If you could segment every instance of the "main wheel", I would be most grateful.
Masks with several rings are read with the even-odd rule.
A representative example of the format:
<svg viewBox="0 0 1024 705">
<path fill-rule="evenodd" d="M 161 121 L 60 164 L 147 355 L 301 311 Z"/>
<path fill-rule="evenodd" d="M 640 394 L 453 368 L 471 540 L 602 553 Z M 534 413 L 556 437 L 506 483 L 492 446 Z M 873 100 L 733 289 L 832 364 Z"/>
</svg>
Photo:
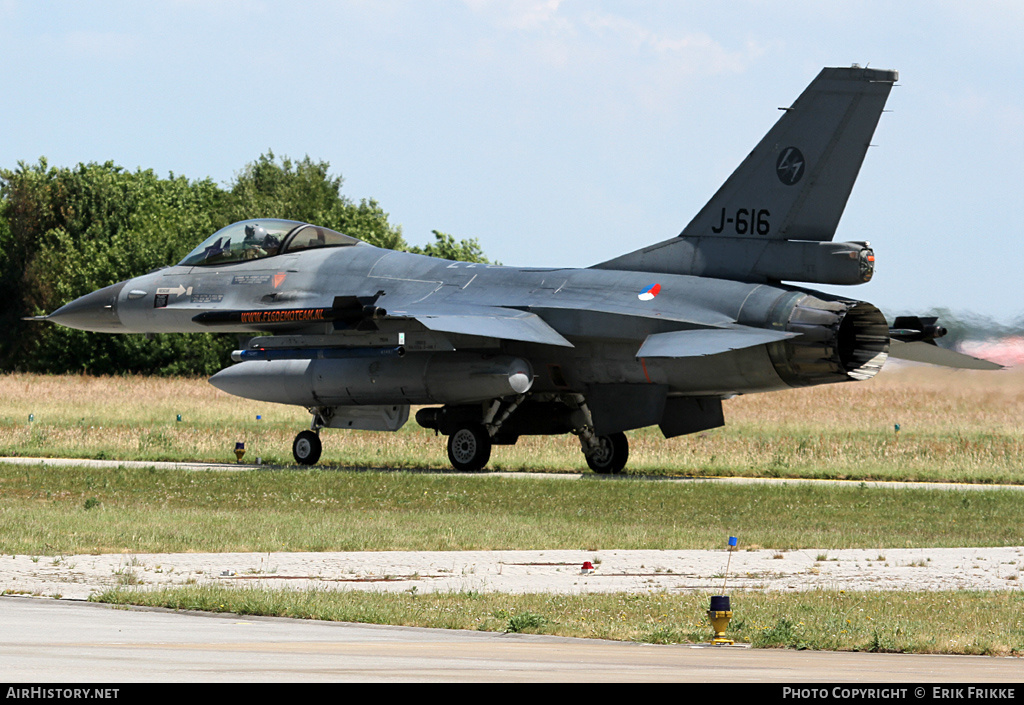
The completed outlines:
<svg viewBox="0 0 1024 705">
<path fill-rule="evenodd" d="M 629 453 L 628 446 L 628 439 L 624 433 L 620 432 L 597 437 L 599 447 L 595 452 L 586 457 L 587 464 L 595 473 L 604 474 L 617 474 L 623 470 L 627 462 Z"/>
<path fill-rule="evenodd" d="M 491 451 L 492 444 L 489 436 L 481 425 L 460 427 L 448 437 L 448 455 L 451 463 L 455 469 L 465 472 L 474 472 L 480 470 L 487 464 Z"/>
<path fill-rule="evenodd" d="M 293 455 L 297 463 L 305 465 L 313 465 L 319 460 L 322 450 L 322 444 L 317 433 L 307 430 L 299 433 L 295 438 L 293 444 Z"/>
</svg>

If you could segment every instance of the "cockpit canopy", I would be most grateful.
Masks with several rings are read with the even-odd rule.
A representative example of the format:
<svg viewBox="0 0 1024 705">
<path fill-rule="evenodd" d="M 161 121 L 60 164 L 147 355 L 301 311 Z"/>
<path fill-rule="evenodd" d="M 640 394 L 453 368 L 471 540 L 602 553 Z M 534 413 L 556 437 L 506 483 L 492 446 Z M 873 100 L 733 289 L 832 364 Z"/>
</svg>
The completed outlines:
<svg viewBox="0 0 1024 705">
<path fill-rule="evenodd" d="M 326 228 L 294 221 L 275 219 L 258 219 L 237 222 L 218 230 L 187 255 L 179 264 L 183 266 L 197 266 L 243 262 L 314 248 L 356 245 L 360 240 Z"/>
</svg>

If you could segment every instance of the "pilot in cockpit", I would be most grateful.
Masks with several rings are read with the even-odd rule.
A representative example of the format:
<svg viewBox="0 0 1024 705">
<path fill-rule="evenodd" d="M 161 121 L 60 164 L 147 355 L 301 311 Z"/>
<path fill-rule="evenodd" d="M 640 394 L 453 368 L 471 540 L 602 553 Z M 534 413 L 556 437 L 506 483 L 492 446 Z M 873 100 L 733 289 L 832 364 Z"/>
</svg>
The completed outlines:
<svg viewBox="0 0 1024 705">
<path fill-rule="evenodd" d="M 277 254 L 280 247 L 280 240 L 275 236 L 268 233 L 265 228 L 257 224 L 247 224 L 245 228 L 245 232 L 243 258 L 247 260 L 256 259 Z"/>
</svg>

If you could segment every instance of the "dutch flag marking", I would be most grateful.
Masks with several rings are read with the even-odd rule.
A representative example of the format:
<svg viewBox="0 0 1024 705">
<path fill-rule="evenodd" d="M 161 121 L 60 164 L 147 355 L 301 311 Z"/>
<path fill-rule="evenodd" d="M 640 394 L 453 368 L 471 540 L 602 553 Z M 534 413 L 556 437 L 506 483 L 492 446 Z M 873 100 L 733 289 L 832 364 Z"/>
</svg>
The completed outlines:
<svg viewBox="0 0 1024 705">
<path fill-rule="evenodd" d="M 638 294 L 638 298 L 642 301 L 648 301 L 653 299 L 661 292 L 661 284 L 655 283 L 646 288 Z"/>
</svg>

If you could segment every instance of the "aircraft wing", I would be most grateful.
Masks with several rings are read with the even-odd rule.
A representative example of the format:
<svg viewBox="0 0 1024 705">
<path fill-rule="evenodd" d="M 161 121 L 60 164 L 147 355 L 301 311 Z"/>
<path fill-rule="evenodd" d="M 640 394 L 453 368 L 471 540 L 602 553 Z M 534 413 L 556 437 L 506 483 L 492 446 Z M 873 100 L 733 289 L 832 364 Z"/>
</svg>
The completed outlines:
<svg viewBox="0 0 1024 705">
<path fill-rule="evenodd" d="M 669 306 L 661 307 L 650 307 L 638 306 L 633 303 L 625 304 L 605 299 L 566 295 L 557 299 L 550 297 L 543 300 L 535 300 L 524 304 L 534 311 L 544 312 L 551 311 L 581 311 L 616 315 L 639 319 L 644 319 L 714 328 L 725 328 L 736 325 L 734 318 L 715 310 L 694 304 L 678 307 Z"/>
<path fill-rule="evenodd" d="M 415 320 L 432 331 L 487 337 L 567 347 L 575 347 L 536 314 L 509 308 L 485 306 L 453 306 L 442 308 L 413 308 L 388 311 L 388 318 L 407 318 Z"/>
<path fill-rule="evenodd" d="M 990 370 L 1004 369 L 1001 365 L 990 361 L 977 358 L 943 348 L 931 343 L 922 341 L 904 342 L 893 339 L 890 342 L 889 356 L 899 359 L 961 369 Z"/>
<path fill-rule="evenodd" d="M 750 327 L 735 327 L 722 329 L 698 329 L 666 332 L 649 335 L 637 353 L 636 358 L 677 358 L 707 356 L 788 339 L 796 337 L 798 333 Z"/>
<path fill-rule="evenodd" d="M 417 305 L 388 310 L 375 306 L 378 297 L 339 296 L 334 298 L 334 304 L 328 307 L 293 309 L 223 310 L 203 312 L 193 317 L 193 321 L 208 326 L 248 324 L 265 329 L 275 329 L 299 332 L 308 325 L 331 321 L 340 322 L 359 328 L 366 321 L 386 319 L 412 319 L 433 331 L 570 347 L 575 347 L 535 313 L 497 306 L 452 305 L 428 306 Z"/>
</svg>

